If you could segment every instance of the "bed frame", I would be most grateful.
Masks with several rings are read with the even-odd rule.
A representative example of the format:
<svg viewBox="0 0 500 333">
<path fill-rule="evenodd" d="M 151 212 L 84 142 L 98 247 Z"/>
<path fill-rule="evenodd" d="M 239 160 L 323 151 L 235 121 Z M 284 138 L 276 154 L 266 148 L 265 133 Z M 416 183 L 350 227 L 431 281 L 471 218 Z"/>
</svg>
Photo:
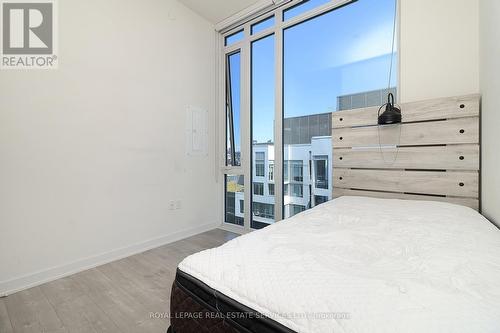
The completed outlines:
<svg viewBox="0 0 500 333">
<path fill-rule="evenodd" d="M 480 210 L 480 95 L 469 95 L 458 97 L 444 98 L 401 104 L 403 123 L 398 125 L 377 126 L 377 107 L 332 112 L 333 167 L 333 197 L 352 195 L 386 198 L 441 201 L 464 205 Z"/>
</svg>

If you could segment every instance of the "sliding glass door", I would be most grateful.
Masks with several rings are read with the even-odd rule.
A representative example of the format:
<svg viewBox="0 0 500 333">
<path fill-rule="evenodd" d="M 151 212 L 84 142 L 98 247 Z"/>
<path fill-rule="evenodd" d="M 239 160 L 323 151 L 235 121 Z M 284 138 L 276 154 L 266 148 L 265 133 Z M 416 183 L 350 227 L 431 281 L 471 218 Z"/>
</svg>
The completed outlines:
<svg viewBox="0 0 500 333">
<path fill-rule="evenodd" d="M 252 229 L 261 228 L 280 220 L 294 215 L 332 199 L 332 174 L 335 158 L 331 143 L 332 127 L 331 112 L 385 104 L 388 92 L 397 93 L 397 52 L 395 16 L 397 12 L 396 0 L 311 0 L 288 3 L 223 35 L 223 47 L 226 109 L 225 192 L 226 222 Z M 234 167 L 238 172 L 229 173 Z"/>
</svg>

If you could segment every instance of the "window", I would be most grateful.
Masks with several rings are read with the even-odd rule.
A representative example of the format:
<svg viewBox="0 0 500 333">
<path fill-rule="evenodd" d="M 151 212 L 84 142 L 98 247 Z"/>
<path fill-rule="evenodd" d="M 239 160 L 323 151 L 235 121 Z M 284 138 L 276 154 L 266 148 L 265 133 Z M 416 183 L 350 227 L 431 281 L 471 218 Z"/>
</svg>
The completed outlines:
<svg viewBox="0 0 500 333">
<path fill-rule="evenodd" d="M 303 161 L 301 160 L 294 160 L 290 161 L 285 159 L 284 164 L 284 181 L 286 182 L 290 181 L 297 182 L 302 182 L 303 180 Z M 289 179 L 289 175 L 291 175 L 291 179 Z"/>
<path fill-rule="evenodd" d="M 274 186 L 276 185 L 272 184 L 268 184 L 268 191 L 270 196 L 274 196 L 275 194 L 275 188 Z"/>
<path fill-rule="evenodd" d="M 293 204 L 289 204 L 291 205 L 288 205 L 288 212 L 290 217 L 295 215 L 306 210 L 306 207 L 302 205 Z"/>
<path fill-rule="evenodd" d="M 239 31 L 226 37 L 225 38 L 225 45 L 228 46 L 229 46 L 240 41 L 244 38 L 244 31 L 242 30 Z"/>
<path fill-rule="evenodd" d="M 271 27 L 274 26 L 275 22 L 274 16 L 272 16 L 252 25 L 251 28 L 251 34 L 253 35 Z"/>
<path fill-rule="evenodd" d="M 292 181 L 297 182 L 302 182 L 303 180 L 303 162 L 301 161 L 290 161 L 290 165 L 292 178 Z"/>
<path fill-rule="evenodd" d="M 268 219 L 274 219 L 274 205 L 265 203 L 255 202 L 253 205 L 253 216 Z"/>
<path fill-rule="evenodd" d="M 256 152 L 255 155 L 255 175 L 258 177 L 265 177 L 265 153 L 263 152 Z"/>
<path fill-rule="evenodd" d="M 302 184 L 285 184 L 284 187 L 284 194 L 288 196 L 295 197 L 303 197 L 303 189 L 304 185 Z"/>
<path fill-rule="evenodd" d="M 275 86 L 275 76 L 274 72 L 275 64 L 274 60 L 275 40 L 274 34 L 271 34 L 251 42 L 250 48 L 251 56 L 251 76 L 250 95 L 251 101 L 250 105 L 251 117 L 251 148 L 254 153 L 254 164 L 251 169 L 255 172 L 254 186 L 252 201 L 252 207 L 255 205 L 262 208 L 264 203 L 270 203 L 274 202 L 274 188 L 263 184 L 266 179 L 273 181 L 274 177 L 274 148 L 275 100 L 274 96 Z M 262 216 L 262 209 L 251 208 L 253 212 L 257 212 L 261 215 L 254 214 L 250 222 L 251 228 L 259 228 L 263 227 L 267 224 L 274 222 L 274 205 L 270 205 L 265 209 L 271 209 L 273 213 L 265 214 L 266 220 L 255 221 L 255 216 Z M 274 24 L 274 16 L 267 20 L 261 21 L 254 25 L 252 29 L 252 33 L 262 30 Z M 268 187 L 265 195 L 264 190 L 264 186 Z M 262 178 L 266 176 L 266 171 L 268 171 L 267 178 Z"/>
<path fill-rule="evenodd" d="M 253 193 L 255 194 L 253 195 L 258 195 L 263 196 L 264 194 L 264 184 L 262 183 L 258 183 L 254 182 L 253 185 L 254 189 Z"/>
<path fill-rule="evenodd" d="M 265 175 L 265 161 L 256 161 L 256 176 L 259 177 L 264 177 Z"/>
<path fill-rule="evenodd" d="M 240 155 L 241 157 L 240 134 L 240 57 L 240 53 L 239 51 L 226 56 L 226 165 L 231 166 L 241 166 Z"/>
<path fill-rule="evenodd" d="M 329 199 L 329 197 L 327 196 L 322 196 L 316 195 L 314 196 L 315 204 L 316 205 L 318 205 L 328 201 Z"/>
<path fill-rule="evenodd" d="M 244 202 L 245 201 L 241 200 L 239 202 L 240 206 L 239 204 L 240 208 L 240 213 L 243 214 L 244 214 Z"/>
<path fill-rule="evenodd" d="M 273 180 L 274 182 L 274 161 L 269 161 L 269 167 L 268 176 L 268 180 L 272 182 Z"/>
<path fill-rule="evenodd" d="M 225 163 L 221 167 L 221 173 L 241 174 L 245 176 L 251 202 L 247 202 L 245 228 L 259 228 L 331 199 L 332 170 L 333 166 L 331 139 L 332 131 L 331 114 L 336 111 L 381 105 L 389 92 L 397 94 L 398 63 L 397 44 L 393 50 L 393 31 L 397 0 L 360 0 L 349 2 L 326 0 L 304 0 L 293 2 L 281 2 L 282 6 L 261 17 L 252 19 L 243 25 L 222 36 L 222 55 L 219 61 L 225 68 L 220 88 L 225 97 L 225 123 L 221 122 L 220 127 L 226 129 L 225 146 L 221 141 L 220 151 L 225 153 Z M 274 205 L 275 214 L 266 214 L 262 204 Z M 232 206 L 227 204 L 231 214 L 237 216 L 242 215 L 237 203 L 236 213 L 231 212 Z M 243 193 L 237 192 L 226 196 L 237 196 Z M 275 138 L 281 146 L 275 147 Z M 282 186 L 275 186 L 277 180 Z"/>
<path fill-rule="evenodd" d="M 315 156 L 314 159 L 314 171 L 315 187 L 319 189 L 327 189 L 329 188 L 328 179 L 328 156 Z"/>
<path fill-rule="evenodd" d="M 239 175 L 225 175 L 225 222 L 242 226 L 244 225 L 244 217 L 241 208 L 244 201 L 244 177 Z M 236 203 L 238 200 L 240 203 L 240 211 L 236 213 Z"/>
<path fill-rule="evenodd" d="M 305 0 L 300 3 L 283 11 L 283 20 L 285 21 L 291 18 L 295 17 L 319 6 L 327 3 L 331 0 Z"/>
<path fill-rule="evenodd" d="M 359 0 L 331 10 L 327 10 L 316 16 L 284 28 L 283 33 L 283 145 L 284 159 L 290 161 L 288 169 L 284 164 L 284 183 L 303 183 L 302 192 L 304 201 L 312 195 L 324 195 L 324 193 L 314 193 L 315 190 L 323 191 L 329 189 L 329 170 L 332 166 L 327 162 L 332 150 L 331 141 L 331 113 L 343 109 L 379 105 L 383 96 L 387 96 L 388 88 L 395 92 L 397 67 L 393 66 L 392 75 L 389 79 L 389 72 L 392 56 L 392 41 L 393 25 L 396 0 Z M 308 0 L 283 11 L 285 20 L 297 18 L 305 12 L 331 1 L 325 0 Z M 300 194 L 297 186 L 289 186 L 289 197 L 295 197 Z M 306 202 L 299 203 L 304 207 L 314 206 L 316 201 L 312 197 Z M 287 209 L 284 218 L 293 213 L 293 209 Z M 302 165 L 292 163 L 293 160 L 302 160 Z"/>
<path fill-rule="evenodd" d="M 265 160 L 265 153 L 263 152 L 256 152 L 255 155 L 256 157 L 254 158 L 258 161 L 262 161 Z"/>
</svg>

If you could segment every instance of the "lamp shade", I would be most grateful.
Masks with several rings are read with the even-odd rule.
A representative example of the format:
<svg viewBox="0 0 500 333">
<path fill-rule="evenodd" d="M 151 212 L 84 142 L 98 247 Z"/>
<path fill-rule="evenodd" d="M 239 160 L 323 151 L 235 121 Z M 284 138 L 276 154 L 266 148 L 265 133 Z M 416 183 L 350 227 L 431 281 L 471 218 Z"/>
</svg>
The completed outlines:
<svg viewBox="0 0 500 333">
<path fill-rule="evenodd" d="M 385 111 L 381 114 L 379 114 L 378 119 L 378 124 L 381 125 L 394 124 L 401 123 L 402 119 L 401 110 L 394 105 L 394 97 L 392 93 L 388 93 L 388 101 L 385 105 Z"/>
</svg>

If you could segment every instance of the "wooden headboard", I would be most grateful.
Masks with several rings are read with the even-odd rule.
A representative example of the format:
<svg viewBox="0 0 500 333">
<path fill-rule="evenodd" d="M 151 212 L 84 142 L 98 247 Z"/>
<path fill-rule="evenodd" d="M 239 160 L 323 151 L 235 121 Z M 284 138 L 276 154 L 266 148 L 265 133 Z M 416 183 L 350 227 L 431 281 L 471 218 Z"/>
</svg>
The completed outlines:
<svg viewBox="0 0 500 333">
<path fill-rule="evenodd" d="M 480 144 L 479 118 L 480 112 L 480 95 L 470 95 L 458 97 L 445 98 L 401 104 L 403 124 L 377 127 L 377 112 L 379 107 L 373 107 L 333 112 L 332 116 L 333 166 L 333 198 L 348 195 L 356 195 L 385 198 L 443 201 L 464 205 L 479 210 Z M 400 146 L 398 150 L 394 145 Z"/>
</svg>

